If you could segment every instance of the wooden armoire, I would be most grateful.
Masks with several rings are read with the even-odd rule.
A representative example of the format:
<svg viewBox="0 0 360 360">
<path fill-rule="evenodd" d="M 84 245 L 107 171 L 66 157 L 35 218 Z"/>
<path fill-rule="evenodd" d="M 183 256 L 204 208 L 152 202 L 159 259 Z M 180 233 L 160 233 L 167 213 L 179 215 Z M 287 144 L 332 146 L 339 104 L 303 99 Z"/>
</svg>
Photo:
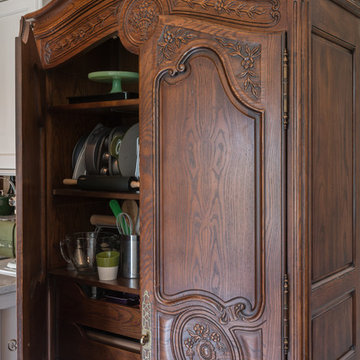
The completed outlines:
<svg viewBox="0 0 360 360">
<path fill-rule="evenodd" d="M 53 0 L 46 7 L 23 18 L 17 44 L 17 164 L 18 360 L 127 359 L 174 360 L 360 360 L 360 77 L 360 1 L 352 0 Z M 88 218 L 94 213 L 109 214 L 108 199 L 136 199 L 140 208 L 140 279 L 107 281 L 67 271 L 58 245 L 67 233 L 92 229 Z M 63 186 L 62 180 L 71 176 L 72 151 L 78 139 L 100 122 L 110 127 L 140 123 L 140 194 L 86 191 Z M 88 81 L 88 72 L 103 70 L 139 71 L 138 99 L 69 104 L 67 98 L 108 92 L 107 86 Z M 136 307 L 112 303 L 90 296 L 93 288 L 138 295 L 141 303 Z"/>
</svg>

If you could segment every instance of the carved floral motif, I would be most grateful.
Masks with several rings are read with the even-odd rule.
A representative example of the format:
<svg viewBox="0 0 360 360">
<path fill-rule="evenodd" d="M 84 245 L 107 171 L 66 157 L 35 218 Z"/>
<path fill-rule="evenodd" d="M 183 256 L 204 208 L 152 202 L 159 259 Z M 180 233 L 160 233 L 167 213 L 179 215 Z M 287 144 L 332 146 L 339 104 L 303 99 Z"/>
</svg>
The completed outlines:
<svg viewBox="0 0 360 360">
<path fill-rule="evenodd" d="M 56 58 L 60 56 L 64 53 L 70 51 L 81 43 L 86 41 L 90 37 L 98 31 L 103 29 L 108 19 L 113 18 L 115 19 L 119 11 L 120 5 L 116 5 L 105 9 L 104 11 L 100 13 L 95 16 L 90 20 L 75 29 L 75 30 L 63 37 L 47 42 L 44 48 L 44 58 L 46 63 L 49 64 Z"/>
<path fill-rule="evenodd" d="M 200 7 L 203 11 L 214 12 L 219 15 L 226 14 L 230 16 L 234 15 L 240 19 L 244 20 L 245 22 L 263 24 L 265 25 L 270 24 L 274 24 L 278 22 L 280 18 L 280 14 L 279 9 L 280 5 L 279 0 L 266 0 L 260 1 L 261 5 L 252 3 L 248 1 L 224 0 L 178 0 L 176 4 L 177 6 L 181 1 L 191 8 Z"/>
<path fill-rule="evenodd" d="M 239 303 L 235 305 L 230 307 L 224 308 L 220 315 L 219 320 L 220 324 L 225 325 L 226 325 L 232 321 L 240 320 L 245 320 L 244 311 L 246 309 L 246 305 L 242 303 Z"/>
<path fill-rule="evenodd" d="M 129 7 L 127 11 L 126 19 L 127 23 L 127 30 L 132 38 L 136 43 L 141 43 L 147 40 L 151 35 L 155 29 L 158 19 L 160 13 L 160 9 L 156 2 L 149 0 L 135 0 Z"/>
<path fill-rule="evenodd" d="M 217 38 L 218 43 L 223 47 L 229 49 L 230 55 L 233 57 L 241 57 L 241 64 L 243 71 L 235 76 L 243 80 L 243 86 L 245 91 L 250 91 L 253 97 L 259 99 L 261 92 L 260 77 L 256 71 L 256 60 L 261 57 L 261 45 L 256 44 L 252 46 L 246 43 L 226 41 L 223 39 Z"/>
<path fill-rule="evenodd" d="M 179 48 L 183 45 L 187 43 L 192 39 L 196 37 L 196 35 L 186 30 L 181 28 L 177 28 L 166 26 L 162 34 L 161 39 L 158 44 L 158 59 L 159 63 L 172 59 L 176 53 Z"/>
<path fill-rule="evenodd" d="M 226 351 L 226 346 L 220 341 L 222 340 L 220 334 L 212 329 L 209 325 L 203 325 L 199 323 L 196 323 L 193 328 L 193 330 L 187 330 L 190 337 L 184 340 L 184 344 L 186 348 L 186 356 L 191 360 L 197 359 L 204 360 L 213 360 L 220 359 L 223 358 L 217 354 L 222 353 L 223 355 Z"/>
</svg>

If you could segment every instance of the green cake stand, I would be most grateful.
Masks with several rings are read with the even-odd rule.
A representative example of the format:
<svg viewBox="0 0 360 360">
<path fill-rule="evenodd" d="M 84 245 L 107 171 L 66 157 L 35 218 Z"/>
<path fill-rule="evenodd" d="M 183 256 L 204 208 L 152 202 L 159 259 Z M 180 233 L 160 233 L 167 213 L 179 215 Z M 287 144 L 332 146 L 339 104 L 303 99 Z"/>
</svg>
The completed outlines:
<svg viewBox="0 0 360 360">
<path fill-rule="evenodd" d="M 112 83 L 112 88 L 110 92 L 111 94 L 123 92 L 122 87 L 122 81 L 133 82 L 131 81 L 136 81 L 139 79 L 139 75 L 137 72 L 117 71 L 99 71 L 95 72 L 88 73 L 88 79 L 99 82 Z"/>
</svg>

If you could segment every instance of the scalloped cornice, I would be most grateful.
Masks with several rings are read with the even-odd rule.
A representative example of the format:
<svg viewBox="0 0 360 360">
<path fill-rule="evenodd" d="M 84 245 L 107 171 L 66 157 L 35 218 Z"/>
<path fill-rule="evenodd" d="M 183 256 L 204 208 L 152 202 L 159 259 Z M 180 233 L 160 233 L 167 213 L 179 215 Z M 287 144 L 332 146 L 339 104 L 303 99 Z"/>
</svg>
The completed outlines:
<svg viewBox="0 0 360 360">
<path fill-rule="evenodd" d="M 189 15 L 242 25 L 257 27 L 268 27 L 272 28 L 279 23 L 282 13 L 286 12 L 286 0 L 54 0 L 43 8 L 24 17 L 21 23 L 20 35 L 23 41 L 27 41 L 29 30 L 33 33 L 44 69 L 54 67 L 64 62 L 99 41 L 113 35 L 118 35 L 126 48 L 133 53 L 139 53 L 139 46 L 150 38 L 154 31 L 161 15 Z M 346 0 L 332 0 L 342 2 Z"/>
<path fill-rule="evenodd" d="M 60 64 L 103 38 L 117 33 L 119 20 L 117 18 L 124 1 L 114 0 L 71 0 L 67 1 L 61 0 L 54 0 L 42 9 L 25 16 L 25 25 L 22 26 L 22 34 L 26 34 L 29 27 L 32 29 L 41 59 L 44 68 L 50 68 Z M 23 42 L 27 38 L 23 36 Z"/>
<path fill-rule="evenodd" d="M 171 12 L 176 13 L 190 14 L 195 13 L 201 14 L 202 16 L 217 19 L 222 19 L 243 25 L 249 26 L 266 27 L 271 27 L 277 25 L 281 17 L 280 4 L 281 0 L 168 0 L 170 4 Z M 282 0 L 285 4 L 287 0 Z"/>
</svg>

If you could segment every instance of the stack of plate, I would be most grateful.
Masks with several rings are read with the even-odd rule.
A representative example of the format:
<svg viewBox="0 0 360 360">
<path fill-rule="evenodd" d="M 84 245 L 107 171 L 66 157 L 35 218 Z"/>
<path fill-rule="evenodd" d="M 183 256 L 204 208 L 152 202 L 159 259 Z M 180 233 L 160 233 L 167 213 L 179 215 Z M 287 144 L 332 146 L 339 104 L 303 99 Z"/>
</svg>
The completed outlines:
<svg viewBox="0 0 360 360">
<path fill-rule="evenodd" d="M 105 127 L 101 124 L 97 125 L 88 136 L 81 137 L 74 148 L 72 157 L 73 171 L 72 179 L 77 179 L 82 175 L 120 175 L 126 177 L 139 176 L 139 124 L 137 123 L 127 129 L 117 127 L 112 129 Z"/>
</svg>

